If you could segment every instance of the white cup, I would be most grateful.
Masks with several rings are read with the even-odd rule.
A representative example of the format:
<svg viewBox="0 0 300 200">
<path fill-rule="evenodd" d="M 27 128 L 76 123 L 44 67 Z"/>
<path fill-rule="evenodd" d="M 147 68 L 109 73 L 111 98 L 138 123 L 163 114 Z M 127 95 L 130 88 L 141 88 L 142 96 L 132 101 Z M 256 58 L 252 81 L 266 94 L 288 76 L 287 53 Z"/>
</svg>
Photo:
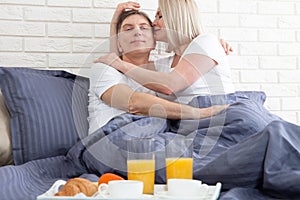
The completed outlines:
<svg viewBox="0 0 300 200">
<path fill-rule="evenodd" d="M 122 198 L 133 198 L 140 197 L 143 193 L 143 183 L 142 181 L 128 180 L 116 180 L 112 181 L 109 181 L 108 184 L 103 183 L 99 185 L 98 190 L 98 192 L 97 196 L 105 197 Z"/>
<path fill-rule="evenodd" d="M 182 179 L 168 179 L 167 186 L 168 190 L 167 194 L 170 196 L 185 196 L 183 197 L 199 196 L 197 197 L 205 196 L 207 192 L 208 186 L 209 185 L 203 184 L 200 180 Z"/>
</svg>

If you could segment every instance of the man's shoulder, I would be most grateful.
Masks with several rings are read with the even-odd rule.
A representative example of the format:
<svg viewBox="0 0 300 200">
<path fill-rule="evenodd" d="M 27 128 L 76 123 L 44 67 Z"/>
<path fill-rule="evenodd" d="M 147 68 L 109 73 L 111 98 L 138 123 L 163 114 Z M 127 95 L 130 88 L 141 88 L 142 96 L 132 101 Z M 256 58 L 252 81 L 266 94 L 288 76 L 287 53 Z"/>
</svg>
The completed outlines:
<svg viewBox="0 0 300 200">
<path fill-rule="evenodd" d="M 91 69 L 98 68 L 109 68 L 111 67 L 103 63 L 94 63 L 91 68 Z"/>
<path fill-rule="evenodd" d="M 92 73 L 103 73 L 107 72 L 105 73 L 122 74 L 119 71 L 108 65 L 101 63 L 94 63 L 91 68 Z"/>
</svg>

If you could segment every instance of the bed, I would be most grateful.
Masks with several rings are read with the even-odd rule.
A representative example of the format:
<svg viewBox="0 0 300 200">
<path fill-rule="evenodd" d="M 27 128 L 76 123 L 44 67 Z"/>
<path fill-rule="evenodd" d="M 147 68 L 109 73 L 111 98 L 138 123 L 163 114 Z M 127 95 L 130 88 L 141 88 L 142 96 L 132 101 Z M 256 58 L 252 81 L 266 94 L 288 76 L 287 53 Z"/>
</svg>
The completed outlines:
<svg viewBox="0 0 300 200">
<path fill-rule="evenodd" d="M 12 68 L 0 67 L 0 86 L 4 102 L 1 110 L 3 119 L 1 127 L 6 122 L 5 128 L 0 129 L 8 145 L 5 154 L 1 152 L 0 156 L 6 155 L 6 160 L 0 168 L 0 193 L 1 199 L 10 200 L 31 200 L 48 190 L 54 182 L 61 179 L 66 180 L 75 177 L 86 177 L 95 181 L 102 173 L 111 172 L 126 177 L 126 141 L 135 137 L 155 137 L 156 159 L 156 168 L 155 179 L 156 183 L 165 183 L 164 152 L 166 138 L 179 137 L 192 137 L 194 141 L 194 178 L 209 184 L 222 183 L 222 192 L 219 199 L 300 199 L 300 127 L 285 121 L 269 112 L 263 105 L 266 98 L 265 92 L 255 91 L 241 91 L 226 95 L 204 96 L 197 97 L 190 102 L 191 106 L 205 107 L 217 104 L 229 103 L 230 107 L 214 117 L 200 120 L 173 120 L 124 114 L 116 117 L 103 127 L 88 136 L 87 112 L 89 79 L 59 70 L 42 70 L 27 68 Z"/>
</svg>

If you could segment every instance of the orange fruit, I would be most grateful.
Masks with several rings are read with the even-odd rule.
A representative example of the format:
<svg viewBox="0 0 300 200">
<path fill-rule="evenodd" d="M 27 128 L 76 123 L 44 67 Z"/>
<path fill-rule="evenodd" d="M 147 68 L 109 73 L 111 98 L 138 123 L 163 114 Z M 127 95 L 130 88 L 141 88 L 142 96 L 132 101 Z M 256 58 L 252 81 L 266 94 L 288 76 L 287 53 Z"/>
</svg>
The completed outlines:
<svg viewBox="0 0 300 200">
<path fill-rule="evenodd" d="M 104 174 L 99 178 L 98 182 L 98 186 L 102 183 L 106 183 L 106 185 L 109 181 L 114 180 L 123 180 L 125 179 L 120 176 L 112 173 L 106 173 Z"/>
</svg>

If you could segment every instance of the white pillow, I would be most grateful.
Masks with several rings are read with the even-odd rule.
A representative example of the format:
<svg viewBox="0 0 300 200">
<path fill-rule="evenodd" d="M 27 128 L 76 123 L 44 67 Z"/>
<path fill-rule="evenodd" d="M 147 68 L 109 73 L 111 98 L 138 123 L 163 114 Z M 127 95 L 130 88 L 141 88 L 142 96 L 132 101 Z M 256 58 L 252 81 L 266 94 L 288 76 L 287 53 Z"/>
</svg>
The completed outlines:
<svg viewBox="0 0 300 200">
<path fill-rule="evenodd" d="M 0 91 L 0 166 L 9 165 L 9 164 L 13 164 L 13 159 L 11 143 L 10 123 L 10 117 L 4 102 L 3 96 L 1 90 Z"/>
</svg>

